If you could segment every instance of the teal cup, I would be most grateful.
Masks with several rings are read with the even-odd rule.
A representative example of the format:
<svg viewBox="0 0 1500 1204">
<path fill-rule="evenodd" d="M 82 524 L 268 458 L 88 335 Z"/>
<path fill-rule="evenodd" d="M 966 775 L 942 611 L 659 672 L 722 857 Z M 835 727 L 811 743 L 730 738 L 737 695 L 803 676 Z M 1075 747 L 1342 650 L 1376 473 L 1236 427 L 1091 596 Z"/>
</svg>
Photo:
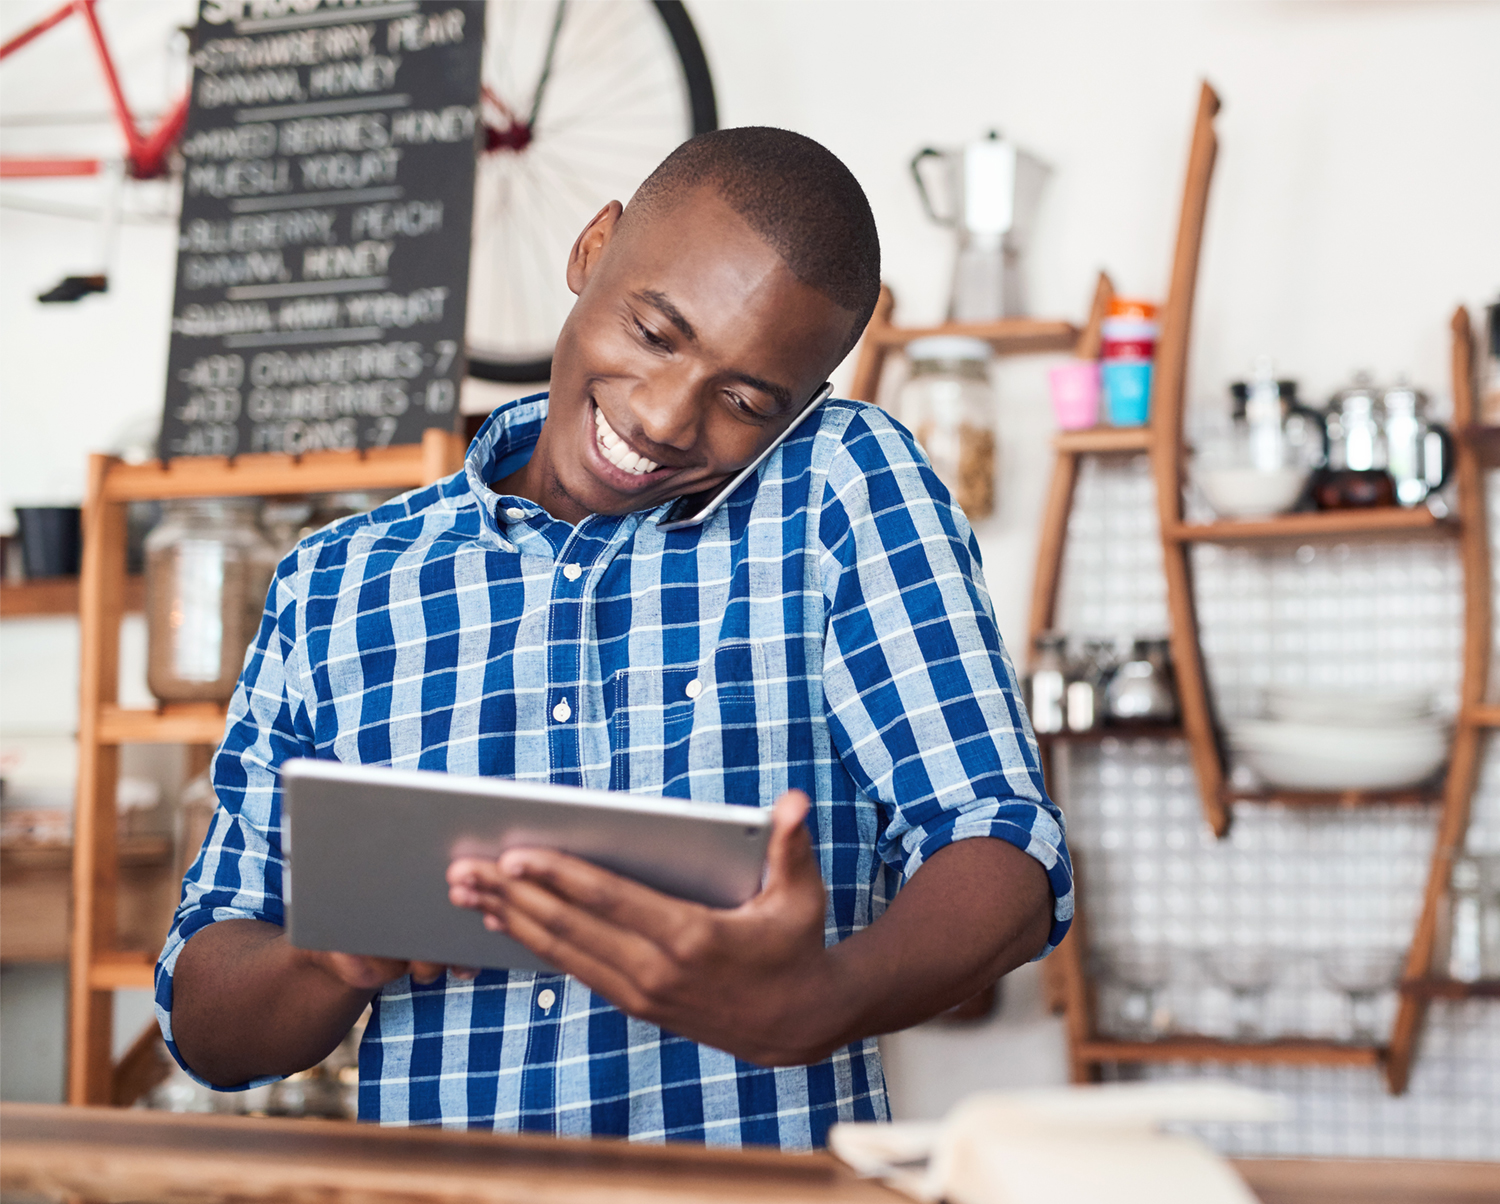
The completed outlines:
<svg viewBox="0 0 1500 1204">
<path fill-rule="evenodd" d="M 1149 403 L 1152 374 L 1152 363 L 1142 360 L 1104 361 L 1101 366 L 1102 382 L 1109 421 L 1112 425 L 1125 427 L 1145 425 L 1149 416 Z"/>
</svg>

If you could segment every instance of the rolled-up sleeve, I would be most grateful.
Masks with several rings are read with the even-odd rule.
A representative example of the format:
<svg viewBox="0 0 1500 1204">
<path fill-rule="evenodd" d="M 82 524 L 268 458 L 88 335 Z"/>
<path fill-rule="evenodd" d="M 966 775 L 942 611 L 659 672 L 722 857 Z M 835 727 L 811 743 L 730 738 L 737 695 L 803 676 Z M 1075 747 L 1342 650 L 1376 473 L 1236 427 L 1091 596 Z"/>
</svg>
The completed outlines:
<svg viewBox="0 0 1500 1204">
<path fill-rule="evenodd" d="M 880 803 L 887 818 L 877 844 L 878 856 L 906 882 L 934 852 L 957 840 L 986 836 L 1007 841 L 1037 859 L 1048 875 L 1054 898 L 1053 922 L 1043 957 L 1062 939 L 1071 923 L 1075 901 L 1062 814 L 1046 794 L 1037 746 L 1019 696 L 1014 671 L 999 634 L 972 531 L 908 433 L 879 411 L 865 410 L 851 422 L 828 471 L 819 518 L 823 586 L 827 610 L 823 683 L 829 725 L 837 753 L 860 788 Z"/>
<path fill-rule="evenodd" d="M 256 639 L 247 651 L 244 667 L 228 709 L 226 734 L 213 759 L 211 776 L 218 803 L 206 839 L 183 882 L 181 899 L 155 970 L 155 1010 L 168 1050 L 191 1075 L 178 1050 L 172 1032 L 173 976 L 182 948 L 193 935 L 215 922 L 230 919 L 249 919 L 284 925 L 285 909 L 279 766 L 289 758 L 313 755 L 312 728 L 297 681 L 299 657 L 299 608 L 293 586 L 297 578 L 295 553 L 283 561 L 271 586 Z"/>
</svg>

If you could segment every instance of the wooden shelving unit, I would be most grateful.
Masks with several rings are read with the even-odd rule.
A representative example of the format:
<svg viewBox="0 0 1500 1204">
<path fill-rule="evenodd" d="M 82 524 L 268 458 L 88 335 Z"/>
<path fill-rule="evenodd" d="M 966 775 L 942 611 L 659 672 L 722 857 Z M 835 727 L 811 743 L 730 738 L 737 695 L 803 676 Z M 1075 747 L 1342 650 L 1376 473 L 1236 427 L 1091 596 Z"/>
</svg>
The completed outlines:
<svg viewBox="0 0 1500 1204">
<path fill-rule="evenodd" d="M 276 455 L 179 459 L 167 464 L 129 465 L 108 456 L 91 456 L 84 516 L 84 551 L 76 601 L 81 639 L 78 793 L 74 821 L 67 1096 L 72 1104 L 127 1104 L 150 1078 L 141 1068 L 149 1062 L 150 1032 L 116 1065 L 111 1062 L 113 990 L 153 987 L 153 967 L 164 931 L 137 946 L 140 935 L 123 932 L 119 905 L 122 858 L 129 850 L 119 839 L 115 802 L 119 746 L 133 743 L 184 744 L 204 755 L 222 740 L 225 710 L 217 704 L 177 704 L 144 711 L 118 706 L 120 621 L 131 600 L 125 572 L 126 504 L 132 501 L 199 497 L 260 496 L 410 488 L 436 481 L 461 467 L 465 444 L 447 431 L 428 430 L 421 444 L 366 452 L 321 452 L 298 458 Z"/>
<path fill-rule="evenodd" d="M 1322 537 L 1371 538 L 1458 536 L 1460 523 L 1453 519 L 1439 519 L 1424 507 L 1409 509 L 1393 506 L 1361 510 L 1325 511 L 1287 514 L 1264 519 L 1222 520 L 1209 523 L 1177 523 L 1163 528 L 1163 537 L 1169 544 L 1205 543 L 1293 542 Z"/>
<path fill-rule="evenodd" d="M 1111 724 L 1080 732 L 1066 731 L 1051 733 L 1036 733 L 1039 745 L 1048 746 L 1070 743 L 1099 743 L 1108 739 L 1123 740 L 1150 739 L 1159 740 L 1181 739 L 1184 735 L 1181 727 L 1174 724 L 1137 723 L 1133 724 Z"/>
<path fill-rule="evenodd" d="M 1441 785 L 1400 790 L 1385 790 L 1295 791 L 1270 788 L 1262 790 L 1238 790 L 1226 787 L 1224 794 L 1226 805 L 1241 802 L 1269 804 L 1273 803 L 1287 806 L 1339 808 L 1349 809 L 1372 805 L 1429 805 L 1441 800 Z"/>
<path fill-rule="evenodd" d="M 1205 1037 L 1171 1037 L 1155 1041 L 1137 1041 L 1094 1039 L 1082 1042 L 1079 1053 L 1088 1064 L 1109 1063 L 1132 1064 L 1167 1062 L 1285 1064 L 1336 1066 L 1378 1066 L 1382 1052 L 1374 1045 L 1355 1045 L 1313 1040 L 1286 1039 L 1262 1043 L 1234 1042 Z"/>
<path fill-rule="evenodd" d="M 1008 319 L 986 323 L 950 323 L 929 327 L 903 327 L 892 323 L 895 301 L 892 291 L 883 284 L 876 308 L 861 340 L 849 394 L 852 399 L 876 401 L 883 369 L 891 352 L 900 350 L 916 339 L 934 336 L 961 336 L 979 339 L 989 343 L 998 357 L 1072 351 L 1079 345 L 1081 330 L 1068 321 L 1040 319 Z"/>
<path fill-rule="evenodd" d="M 1403 981 L 1401 985 L 1403 995 L 1416 998 L 1427 999 L 1441 998 L 1458 1000 L 1476 998 L 1500 999 L 1500 980 L 1482 980 L 1471 982 L 1464 982 L 1442 977 L 1430 976 Z"/>
<path fill-rule="evenodd" d="M 79 577 L 60 577 L 31 580 L 13 584 L 0 584 L 0 619 L 65 616 L 78 614 Z M 144 607 L 144 580 L 140 575 L 126 577 L 124 607 L 125 612 L 141 612 Z"/>
<path fill-rule="evenodd" d="M 1150 424 L 1145 430 L 1065 432 L 1055 439 L 1056 464 L 1044 513 L 1031 611 L 1031 639 L 1053 626 L 1068 518 L 1080 455 L 1148 454 L 1155 482 L 1167 591 L 1171 645 L 1182 715 L 1179 735 L 1187 741 L 1207 821 L 1218 836 L 1226 835 L 1237 802 L 1275 803 L 1295 807 L 1352 808 L 1376 804 L 1441 805 L 1439 828 L 1424 900 L 1404 970 L 1398 1012 L 1388 1049 L 1299 1039 L 1240 1044 L 1193 1036 L 1138 1042 L 1101 1039 L 1094 1028 L 1094 996 L 1086 971 L 1081 906 L 1075 916 L 1073 934 L 1050 960 L 1049 988 L 1065 1006 L 1072 1075 L 1077 1082 L 1094 1079 L 1103 1063 L 1176 1061 L 1277 1063 L 1383 1067 L 1392 1093 L 1405 1090 L 1427 1004 L 1433 999 L 1500 998 L 1500 982 L 1459 983 L 1432 974 L 1439 915 L 1454 856 L 1461 851 L 1485 733 L 1500 726 L 1500 704 L 1485 703 L 1491 646 L 1490 559 L 1482 469 L 1500 462 L 1500 428 L 1475 426 L 1473 337 L 1469 316 L 1461 307 L 1453 316 L 1454 425 L 1464 435 L 1456 443 L 1457 514 L 1440 520 L 1425 507 L 1290 514 L 1263 519 L 1189 524 L 1182 513 L 1186 450 L 1183 435 L 1184 383 L 1199 252 L 1216 144 L 1213 123 L 1219 100 L 1207 84 L 1203 85 L 1190 151 L 1170 285 L 1155 362 Z M 1204 674 L 1191 580 L 1190 550 L 1197 543 L 1297 542 L 1326 537 L 1345 539 L 1454 538 L 1464 567 L 1464 652 L 1459 714 L 1447 770 L 1441 782 L 1403 791 L 1239 791 L 1228 786 L 1225 757 Z M 1051 736 L 1039 742 L 1049 780 L 1054 750 L 1078 737 Z"/>
</svg>

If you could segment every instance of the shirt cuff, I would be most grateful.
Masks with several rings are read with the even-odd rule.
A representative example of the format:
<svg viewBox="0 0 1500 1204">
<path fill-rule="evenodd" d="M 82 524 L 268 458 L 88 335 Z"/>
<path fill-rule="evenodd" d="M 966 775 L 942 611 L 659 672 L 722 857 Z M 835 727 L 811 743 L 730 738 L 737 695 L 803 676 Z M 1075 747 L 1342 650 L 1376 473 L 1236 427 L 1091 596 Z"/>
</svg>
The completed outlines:
<svg viewBox="0 0 1500 1204">
<path fill-rule="evenodd" d="M 155 987 L 154 1010 L 167 1049 L 179 1067 L 196 1083 L 216 1092 L 236 1092 L 276 1082 L 286 1076 L 274 1075 L 261 1077 L 231 1086 L 223 1086 L 206 1081 L 187 1064 L 178 1050 L 172 1030 L 173 984 L 176 963 L 185 944 L 193 935 L 215 922 L 231 919 L 265 919 L 248 912 L 226 908 L 201 908 L 181 915 L 169 934 L 155 968 Z"/>
<path fill-rule="evenodd" d="M 1032 960 L 1040 961 L 1053 951 L 1071 928 L 1075 902 L 1071 863 L 1056 822 L 1045 809 L 1030 804 L 1012 802 L 1003 810 L 1028 814 L 977 816 L 956 814 L 951 822 L 928 832 L 902 872 L 904 883 L 937 851 L 959 841 L 979 837 L 1000 839 L 1016 847 L 1038 861 L 1046 872 L 1053 897 L 1052 921 L 1046 945 Z"/>
</svg>

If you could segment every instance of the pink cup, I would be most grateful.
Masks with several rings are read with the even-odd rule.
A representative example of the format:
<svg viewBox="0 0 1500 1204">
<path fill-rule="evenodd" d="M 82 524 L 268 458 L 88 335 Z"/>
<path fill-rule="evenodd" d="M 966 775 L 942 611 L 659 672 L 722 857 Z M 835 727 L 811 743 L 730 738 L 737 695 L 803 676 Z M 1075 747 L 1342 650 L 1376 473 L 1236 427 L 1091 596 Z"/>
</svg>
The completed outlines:
<svg viewBox="0 0 1500 1204">
<path fill-rule="evenodd" d="M 1076 360 L 1050 369 L 1049 380 L 1055 417 L 1058 427 L 1065 430 L 1083 429 L 1097 426 L 1099 419 L 1100 391 L 1100 367 L 1096 360 Z"/>
</svg>

